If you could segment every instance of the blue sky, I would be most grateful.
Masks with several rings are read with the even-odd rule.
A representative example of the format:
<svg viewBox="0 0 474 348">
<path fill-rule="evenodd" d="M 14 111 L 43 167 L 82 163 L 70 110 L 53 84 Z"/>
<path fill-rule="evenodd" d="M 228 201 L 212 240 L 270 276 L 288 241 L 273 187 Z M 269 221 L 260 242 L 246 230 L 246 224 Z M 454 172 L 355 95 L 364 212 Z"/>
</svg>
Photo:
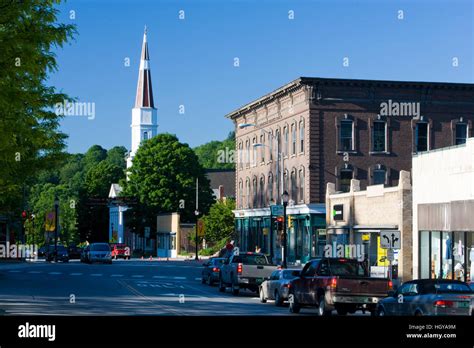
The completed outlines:
<svg viewBox="0 0 474 348">
<path fill-rule="evenodd" d="M 474 82 L 473 3 L 469 0 L 328 0 L 324 1 L 286 0 L 112 0 L 70 0 L 60 6 L 60 22 L 77 24 L 78 35 L 75 41 L 56 51 L 60 70 L 51 76 L 49 82 L 81 102 L 95 102 L 95 119 L 89 120 L 85 117 L 65 117 L 61 123 L 61 130 L 69 135 L 68 152 L 85 152 L 93 143 L 109 148 L 120 144 L 130 149 L 130 124 L 136 89 L 140 54 L 144 25 L 148 25 L 148 35 L 155 103 L 158 109 L 159 131 L 173 133 L 193 147 L 212 140 L 223 140 L 234 126 L 224 115 L 300 76 L 421 81 Z M 459 59 L 459 67 L 452 67 L 453 56 Z M 179 10 L 185 10 L 185 20 L 179 20 Z M 234 57 L 239 57 L 241 67 L 234 67 Z M 343 57 L 349 57 L 349 67 L 343 67 Z M 124 65 L 125 57 L 130 57 L 130 68 Z M 185 105 L 185 115 L 179 113 L 180 104 Z M 75 20 L 70 19 L 70 10 L 75 11 Z M 290 9 L 294 12 L 294 19 L 288 19 Z M 398 19 L 399 10 L 403 11 L 403 20 Z"/>
</svg>

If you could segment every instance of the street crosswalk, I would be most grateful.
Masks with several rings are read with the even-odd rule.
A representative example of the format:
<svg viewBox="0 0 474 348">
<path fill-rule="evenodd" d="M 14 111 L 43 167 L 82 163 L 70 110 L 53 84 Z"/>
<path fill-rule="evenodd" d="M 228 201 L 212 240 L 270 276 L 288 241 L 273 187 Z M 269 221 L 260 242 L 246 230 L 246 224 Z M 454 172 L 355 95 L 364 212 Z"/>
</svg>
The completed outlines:
<svg viewBox="0 0 474 348">
<path fill-rule="evenodd" d="M 199 281 L 202 279 L 199 277 L 173 276 L 159 275 L 150 275 L 134 274 L 130 275 L 120 274 L 113 274 L 93 273 L 71 272 L 62 272 L 54 271 L 52 272 L 34 271 L 10 270 L 9 273 L 15 273 L 38 274 L 45 274 L 57 276 L 63 275 L 68 276 L 80 276 L 101 277 L 122 278 L 126 277 L 131 278 L 148 278 L 170 280 L 190 280 Z"/>
</svg>

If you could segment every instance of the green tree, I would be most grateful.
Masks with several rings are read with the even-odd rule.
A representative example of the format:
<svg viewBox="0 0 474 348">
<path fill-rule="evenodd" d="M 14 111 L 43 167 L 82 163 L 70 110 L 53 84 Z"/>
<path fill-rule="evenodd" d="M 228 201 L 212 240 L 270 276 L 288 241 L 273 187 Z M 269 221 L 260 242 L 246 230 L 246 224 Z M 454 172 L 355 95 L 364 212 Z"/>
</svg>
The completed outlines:
<svg viewBox="0 0 474 348">
<path fill-rule="evenodd" d="M 126 196 L 136 197 L 141 204 L 145 206 L 148 211 L 147 218 L 153 218 L 159 213 L 180 211 L 182 221 L 194 221 L 196 178 L 199 178 L 199 211 L 206 214 L 213 201 L 213 197 L 209 185 L 209 181 L 193 150 L 186 144 L 180 143 L 176 135 L 166 134 L 160 134 L 142 143 L 137 152 L 130 170 L 130 174 L 123 193 Z"/>
<path fill-rule="evenodd" d="M 107 150 L 106 150 L 99 145 L 92 145 L 84 155 L 84 157 L 82 161 L 82 164 L 85 172 L 86 174 L 89 170 L 91 168 L 107 158 Z"/>
<path fill-rule="evenodd" d="M 119 180 L 125 177 L 125 174 L 123 168 L 115 164 L 108 162 L 105 160 L 90 168 L 86 175 L 85 182 L 85 188 L 87 193 L 90 197 L 94 196 L 103 198 L 107 198 L 111 184 L 119 182 Z"/>
<path fill-rule="evenodd" d="M 206 242 L 212 243 L 216 243 L 224 239 L 231 238 L 234 233 L 234 215 L 232 211 L 235 210 L 235 201 L 231 199 L 227 199 L 223 201 L 217 201 L 212 205 L 208 214 L 203 217 L 205 229 L 205 236 Z"/>
<path fill-rule="evenodd" d="M 127 153 L 127 149 L 125 147 L 121 146 L 115 146 L 107 151 L 107 154 L 106 161 L 116 165 L 124 169 L 126 168 L 126 160 L 125 158 Z"/>
<path fill-rule="evenodd" d="M 61 1 L 49 0 L 24 0 L 22 1 L 3 1 L 0 5 L 0 99 L 0 138 L 0 213 L 16 215 L 24 203 L 23 194 L 34 176 L 43 169 L 55 167 L 62 158 L 62 153 L 66 136 L 59 131 L 59 121 L 61 117 L 54 112 L 54 105 L 68 99 L 67 95 L 57 92 L 55 88 L 46 84 L 49 74 L 57 70 L 57 63 L 53 49 L 62 46 L 74 36 L 76 30 L 73 25 L 57 24 L 57 6 Z"/>
<path fill-rule="evenodd" d="M 194 149 L 197 155 L 202 166 L 207 169 L 235 169 L 235 162 L 236 158 L 235 149 L 235 132 L 230 132 L 227 138 L 223 141 L 212 141 L 205 144 L 199 146 Z"/>
</svg>

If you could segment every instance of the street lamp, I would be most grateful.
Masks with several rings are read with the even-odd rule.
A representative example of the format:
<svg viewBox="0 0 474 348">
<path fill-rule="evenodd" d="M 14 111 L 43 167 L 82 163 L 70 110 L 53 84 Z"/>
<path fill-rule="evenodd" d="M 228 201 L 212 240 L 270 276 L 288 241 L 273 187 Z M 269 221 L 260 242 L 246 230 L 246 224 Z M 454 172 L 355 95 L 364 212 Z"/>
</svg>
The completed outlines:
<svg viewBox="0 0 474 348">
<path fill-rule="evenodd" d="M 195 260 L 197 261 L 199 260 L 198 255 L 198 217 L 200 213 L 196 208 L 195 213 L 196 218 L 195 235 L 196 242 L 195 249 L 196 254 L 195 256 Z"/>
<path fill-rule="evenodd" d="M 59 205 L 59 201 L 57 196 L 56 194 L 54 200 L 55 218 L 55 252 L 54 259 L 56 263 L 57 261 L 57 251 L 58 233 L 58 226 L 59 218 L 58 220 Z"/>
<path fill-rule="evenodd" d="M 289 199 L 289 195 L 286 189 L 282 195 L 283 209 L 283 234 L 282 239 L 283 253 L 282 268 L 287 268 L 287 224 L 286 211 Z"/>
</svg>

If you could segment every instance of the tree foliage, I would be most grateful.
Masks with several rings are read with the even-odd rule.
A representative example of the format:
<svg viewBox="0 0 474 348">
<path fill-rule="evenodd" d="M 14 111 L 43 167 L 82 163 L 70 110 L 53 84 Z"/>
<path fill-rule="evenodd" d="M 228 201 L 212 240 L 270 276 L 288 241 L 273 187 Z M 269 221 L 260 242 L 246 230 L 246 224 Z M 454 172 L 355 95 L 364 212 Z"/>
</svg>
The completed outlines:
<svg viewBox="0 0 474 348">
<path fill-rule="evenodd" d="M 54 105 L 68 99 L 67 95 L 57 92 L 56 88 L 47 85 L 48 74 L 57 70 L 56 58 L 52 50 L 63 45 L 71 39 L 75 33 L 75 26 L 56 23 L 58 10 L 56 6 L 60 1 L 46 0 L 25 0 L 21 1 L 3 1 L 0 5 L 0 99 L 0 141 L 0 213 L 16 216 L 24 203 L 23 195 L 24 189 L 41 170 L 57 166 L 62 159 L 65 140 L 66 136 L 58 130 L 60 117 L 53 112 Z"/>
<path fill-rule="evenodd" d="M 130 170 L 129 178 L 124 189 L 124 195 L 136 197 L 142 205 L 146 205 L 148 209 L 148 216 L 155 216 L 159 213 L 180 211 L 182 221 L 194 221 L 196 178 L 199 178 L 199 210 L 202 214 L 207 212 L 213 200 L 212 193 L 209 186 L 209 181 L 193 150 L 186 144 L 180 143 L 176 135 L 166 134 L 160 134 L 142 143 L 137 152 Z"/>
<path fill-rule="evenodd" d="M 231 199 L 227 199 L 223 201 L 217 201 L 212 205 L 208 214 L 203 217 L 205 229 L 205 236 L 206 242 L 215 243 L 227 238 L 231 238 L 234 233 L 234 215 L 232 211 L 235 210 L 235 201 Z"/>
<path fill-rule="evenodd" d="M 212 141 L 197 147 L 194 150 L 197 155 L 202 166 L 207 169 L 235 169 L 235 161 L 236 157 L 235 150 L 235 133 L 232 131 L 224 141 Z"/>
</svg>

